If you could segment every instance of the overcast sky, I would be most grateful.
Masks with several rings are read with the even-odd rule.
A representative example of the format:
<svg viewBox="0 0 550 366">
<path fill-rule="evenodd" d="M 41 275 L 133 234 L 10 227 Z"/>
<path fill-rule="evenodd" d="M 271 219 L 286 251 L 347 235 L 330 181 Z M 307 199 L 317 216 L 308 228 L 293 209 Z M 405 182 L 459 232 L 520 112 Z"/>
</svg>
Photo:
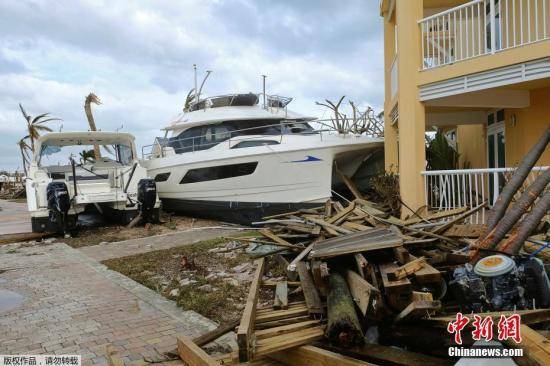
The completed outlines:
<svg viewBox="0 0 550 366">
<path fill-rule="evenodd" d="M 268 93 L 294 97 L 289 108 L 297 112 L 322 117 L 324 109 L 314 104 L 326 98 L 334 100 L 345 94 L 361 106 L 372 105 L 379 111 L 383 103 L 383 43 L 381 19 L 378 14 L 379 0 L 156 0 L 147 1 L 1 0 L 0 5 L 0 169 L 13 170 L 21 166 L 16 141 L 25 134 L 25 122 L 17 108 L 20 101 L 31 116 L 47 112 L 62 119 L 63 131 L 88 129 L 83 109 L 84 97 L 93 90 L 104 104 L 94 108 L 97 127 L 103 130 L 113 130 L 123 125 L 123 130 L 137 135 L 138 146 L 149 143 L 162 133 L 158 130 L 181 111 L 186 94 L 193 85 L 192 64 L 198 64 L 200 79 L 206 69 L 214 71 L 202 92 L 207 95 L 241 92 L 260 92 L 262 74 L 268 75 L 267 85 Z M 61 125 L 51 124 L 57 131 Z"/>
</svg>

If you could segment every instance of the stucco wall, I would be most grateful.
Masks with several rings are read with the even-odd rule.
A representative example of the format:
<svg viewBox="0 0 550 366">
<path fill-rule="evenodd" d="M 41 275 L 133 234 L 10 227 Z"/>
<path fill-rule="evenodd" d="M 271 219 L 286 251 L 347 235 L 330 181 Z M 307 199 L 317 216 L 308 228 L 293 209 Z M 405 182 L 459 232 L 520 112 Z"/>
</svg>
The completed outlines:
<svg viewBox="0 0 550 366">
<path fill-rule="evenodd" d="M 531 90 L 531 106 L 523 109 L 509 109 L 505 111 L 506 115 L 505 130 L 506 156 L 506 165 L 509 167 L 517 166 L 521 161 L 525 155 L 540 137 L 545 128 L 550 125 L 550 88 Z M 550 148 L 547 148 L 545 152 L 536 164 L 550 166 Z M 512 122 L 512 117 L 515 113 L 516 121 L 515 126 Z"/>
<path fill-rule="evenodd" d="M 486 130 L 484 125 L 459 125 L 457 128 L 457 141 L 458 151 L 460 155 L 459 162 L 459 168 L 487 168 L 486 137 Z"/>
</svg>

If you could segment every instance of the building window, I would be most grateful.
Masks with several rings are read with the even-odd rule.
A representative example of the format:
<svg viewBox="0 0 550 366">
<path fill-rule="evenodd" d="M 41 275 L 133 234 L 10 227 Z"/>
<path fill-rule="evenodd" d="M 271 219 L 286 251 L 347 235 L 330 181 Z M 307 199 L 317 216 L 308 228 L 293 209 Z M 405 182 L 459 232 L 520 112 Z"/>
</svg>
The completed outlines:
<svg viewBox="0 0 550 366">
<path fill-rule="evenodd" d="M 189 170 L 181 180 L 180 184 L 196 183 L 199 182 L 223 179 L 249 175 L 254 173 L 259 162 L 249 162 L 251 163 L 234 164 L 193 169 Z"/>
<path fill-rule="evenodd" d="M 156 183 L 157 182 L 163 182 L 167 181 L 171 173 L 169 172 L 165 172 L 167 173 L 160 173 L 156 175 L 154 179 Z"/>
</svg>

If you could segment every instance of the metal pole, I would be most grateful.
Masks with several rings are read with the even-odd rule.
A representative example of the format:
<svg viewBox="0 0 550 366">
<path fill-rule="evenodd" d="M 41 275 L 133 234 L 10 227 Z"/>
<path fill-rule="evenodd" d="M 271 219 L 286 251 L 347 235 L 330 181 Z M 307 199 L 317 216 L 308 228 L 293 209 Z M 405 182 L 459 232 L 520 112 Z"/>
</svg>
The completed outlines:
<svg viewBox="0 0 550 366">
<path fill-rule="evenodd" d="M 194 72 L 194 85 L 195 101 L 198 102 L 198 98 L 199 98 L 198 94 L 197 83 L 197 71 L 196 64 L 193 64 Z"/>
<path fill-rule="evenodd" d="M 263 108 L 266 109 L 267 109 L 266 100 L 266 75 L 262 75 L 263 83 Z"/>
</svg>

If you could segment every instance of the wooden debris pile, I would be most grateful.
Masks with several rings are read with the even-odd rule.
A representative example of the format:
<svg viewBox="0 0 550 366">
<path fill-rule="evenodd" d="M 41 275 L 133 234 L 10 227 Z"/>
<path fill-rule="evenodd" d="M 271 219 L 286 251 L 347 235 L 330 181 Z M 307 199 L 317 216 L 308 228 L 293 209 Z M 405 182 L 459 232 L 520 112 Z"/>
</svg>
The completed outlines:
<svg viewBox="0 0 550 366">
<path fill-rule="evenodd" d="M 327 365 L 342 363 L 349 365 L 386 364 L 399 365 L 442 365 L 457 362 L 446 355 L 451 337 L 445 328 L 461 307 L 447 291 L 447 283 L 451 280 L 454 269 L 470 261 L 466 248 L 484 229 L 479 225 L 470 225 L 463 223 L 469 216 L 484 208 L 485 204 L 472 208 L 464 207 L 442 212 L 418 212 L 406 220 L 393 217 L 377 204 L 358 198 L 346 204 L 330 200 L 322 207 L 267 217 L 257 223 L 261 237 L 242 239 L 243 243 L 274 248 L 256 253 L 256 269 L 240 323 L 224 326 L 199 340 L 198 345 L 202 345 L 231 330 L 236 330 L 238 349 L 232 353 L 213 358 L 199 349 L 203 357 L 212 363 L 190 363 L 189 356 L 198 343 L 179 337 L 180 355 L 188 364 L 211 365 L 248 363 L 248 364 Z M 550 320 L 550 309 L 521 310 L 527 330 L 539 335 L 528 324 L 540 324 Z M 283 263 L 286 270 L 286 278 L 275 281 L 264 276 L 268 259 Z M 273 300 L 270 306 L 259 307 L 258 296 L 261 287 L 273 289 Z M 548 357 L 550 353 L 545 338 L 535 337 L 524 348 L 539 349 L 543 343 Z M 377 335 L 369 340 L 369 332 Z"/>
</svg>

